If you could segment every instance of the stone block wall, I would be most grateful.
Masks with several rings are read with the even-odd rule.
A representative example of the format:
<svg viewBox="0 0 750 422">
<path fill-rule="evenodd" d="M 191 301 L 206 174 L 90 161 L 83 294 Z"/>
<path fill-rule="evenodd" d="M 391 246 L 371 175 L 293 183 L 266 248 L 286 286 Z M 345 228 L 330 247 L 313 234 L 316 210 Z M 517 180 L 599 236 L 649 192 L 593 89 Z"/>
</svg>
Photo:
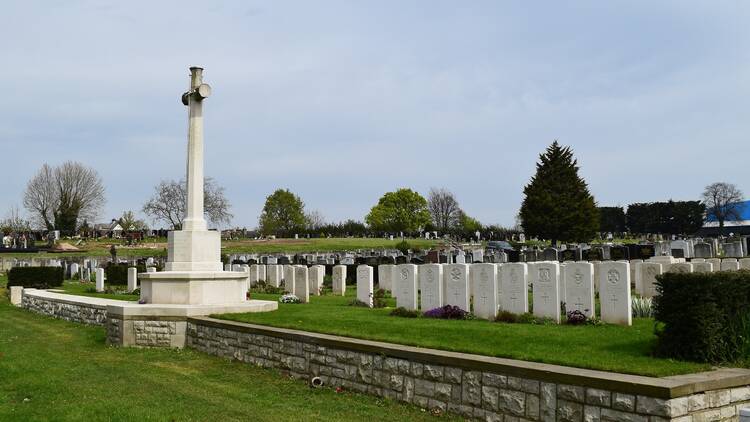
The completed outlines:
<svg viewBox="0 0 750 422">
<path fill-rule="evenodd" d="M 91 325 L 104 326 L 107 321 L 107 313 L 106 306 L 100 306 L 91 304 L 73 303 L 66 301 L 32 296 L 27 294 L 23 294 L 21 307 L 37 313 L 73 322 Z"/>
<path fill-rule="evenodd" d="M 427 409 L 437 409 L 476 419 L 492 421 L 561 421 L 592 422 L 596 421 L 677 422 L 720 420 L 737 420 L 738 408 L 750 405 L 750 388 L 746 385 L 669 398 L 647 395 L 653 386 L 643 387 L 614 383 L 611 389 L 600 387 L 607 384 L 606 378 L 595 382 L 596 386 L 568 383 L 577 377 L 563 374 L 559 377 L 563 381 L 555 382 L 553 374 L 536 377 L 500 367 L 494 369 L 481 358 L 475 363 L 461 366 L 434 362 L 442 359 L 424 359 L 417 357 L 393 357 L 389 351 L 360 351 L 340 345 L 332 346 L 315 335 L 307 340 L 297 335 L 288 335 L 290 330 L 268 328 L 268 334 L 256 329 L 238 329 L 238 324 L 203 318 L 190 318 L 187 329 L 187 346 L 214 355 L 237 360 L 262 367 L 279 369 L 299 379 L 321 378 L 327 387 L 340 387 L 359 392 L 411 403 Z"/>
<path fill-rule="evenodd" d="M 126 345 L 132 347 L 169 347 L 182 348 L 185 344 L 185 332 L 187 323 L 184 318 L 168 318 L 152 317 L 147 319 L 141 318 L 127 318 L 120 315 L 110 315 L 107 327 L 107 343 L 113 345 Z"/>
</svg>

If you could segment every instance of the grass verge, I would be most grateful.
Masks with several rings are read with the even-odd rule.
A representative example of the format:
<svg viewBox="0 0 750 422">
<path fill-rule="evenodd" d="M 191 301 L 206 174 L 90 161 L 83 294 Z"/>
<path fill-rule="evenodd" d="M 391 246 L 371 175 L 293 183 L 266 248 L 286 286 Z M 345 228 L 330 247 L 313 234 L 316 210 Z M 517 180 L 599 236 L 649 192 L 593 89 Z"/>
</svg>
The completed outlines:
<svg viewBox="0 0 750 422">
<path fill-rule="evenodd" d="M 199 421 L 280 421 L 321 420 L 336 421 L 369 420 L 418 421 L 434 419 L 430 414 L 412 406 L 348 392 L 338 393 L 330 389 L 311 389 L 301 382 L 292 380 L 276 372 L 187 350 L 111 348 L 104 345 L 105 333 L 103 328 L 83 326 L 34 314 L 11 306 L 3 296 L 0 303 L 0 420 L 24 420 Z M 444 415 L 443 420 L 455 420 Z"/>
<path fill-rule="evenodd" d="M 390 308 L 372 309 L 348 306 L 355 296 L 355 289 L 350 286 L 346 296 L 311 296 L 311 304 L 279 304 L 279 309 L 273 312 L 250 314 L 228 314 L 215 316 L 222 319 L 352 337 L 415 346 L 601 370 L 658 377 L 704 371 L 710 369 L 710 365 L 651 357 L 651 349 L 656 339 L 653 330 L 653 319 L 635 319 L 632 327 L 605 324 L 584 326 L 517 324 L 500 323 L 483 320 L 444 320 L 423 318 L 413 319 L 388 316 L 395 305 L 393 299 L 387 300 Z M 278 295 L 252 294 L 252 298 L 277 300 Z"/>
</svg>

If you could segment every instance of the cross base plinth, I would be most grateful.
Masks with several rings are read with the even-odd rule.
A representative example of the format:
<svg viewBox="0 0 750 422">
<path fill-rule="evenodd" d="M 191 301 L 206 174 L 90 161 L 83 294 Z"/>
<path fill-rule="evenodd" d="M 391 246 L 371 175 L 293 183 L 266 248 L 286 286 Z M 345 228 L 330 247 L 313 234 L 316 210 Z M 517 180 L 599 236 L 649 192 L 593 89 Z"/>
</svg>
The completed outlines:
<svg viewBox="0 0 750 422">
<path fill-rule="evenodd" d="M 141 280 L 141 301 L 150 304 L 174 304 L 207 305 L 239 304 L 245 303 L 248 287 L 247 273 L 241 272 L 204 271 L 167 271 L 163 272 L 143 273 L 138 275 Z"/>
<path fill-rule="evenodd" d="M 169 232 L 168 237 L 168 261 L 165 266 L 165 271 L 222 271 L 223 267 L 220 256 L 221 240 L 221 234 L 217 231 L 186 231 L 182 230 Z"/>
</svg>

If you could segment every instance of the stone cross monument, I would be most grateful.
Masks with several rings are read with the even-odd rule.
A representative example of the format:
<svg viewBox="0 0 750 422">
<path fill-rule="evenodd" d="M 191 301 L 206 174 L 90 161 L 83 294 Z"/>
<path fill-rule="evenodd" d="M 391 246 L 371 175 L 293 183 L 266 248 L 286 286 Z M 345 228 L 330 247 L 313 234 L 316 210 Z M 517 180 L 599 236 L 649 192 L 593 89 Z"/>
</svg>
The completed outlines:
<svg viewBox="0 0 750 422">
<path fill-rule="evenodd" d="M 199 67 L 190 67 L 190 89 L 182 95 L 182 102 L 189 107 L 189 118 L 187 160 L 187 197 L 186 212 L 181 230 L 171 231 L 168 236 L 168 258 L 164 272 L 147 273 L 139 275 L 142 279 L 142 301 L 151 304 L 185 304 L 208 305 L 240 303 L 246 302 L 247 276 L 244 272 L 224 272 L 220 256 L 220 231 L 208 230 L 204 217 L 203 154 L 203 100 L 210 96 L 211 88 L 203 82 L 203 69 Z"/>
<path fill-rule="evenodd" d="M 191 316 L 231 313 L 274 311 L 279 306 L 275 301 L 247 300 L 249 272 L 224 271 L 220 257 L 220 232 L 208 229 L 204 218 L 203 161 L 203 102 L 211 93 L 210 87 L 202 82 L 203 68 L 191 66 L 190 89 L 182 95 L 182 102 L 189 107 L 189 119 L 187 161 L 187 195 L 186 212 L 181 230 L 171 231 L 168 237 L 168 259 L 163 272 L 150 272 L 138 274 L 141 284 L 141 295 L 139 303 L 123 302 L 107 306 L 107 343 L 123 346 L 151 346 L 184 347 L 187 336 L 187 318 Z M 169 325 L 168 334 L 163 332 L 164 323 Z M 156 327 L 160 332 L 153 331 L 148 327 Z"/>
</svg>

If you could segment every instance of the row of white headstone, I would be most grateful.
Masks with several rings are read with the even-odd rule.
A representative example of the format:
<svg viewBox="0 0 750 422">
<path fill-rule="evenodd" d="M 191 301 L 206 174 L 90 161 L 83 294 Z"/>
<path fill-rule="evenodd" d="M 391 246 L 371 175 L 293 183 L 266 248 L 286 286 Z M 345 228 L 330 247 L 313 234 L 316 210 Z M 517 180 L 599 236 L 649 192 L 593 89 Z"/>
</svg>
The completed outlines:
<svg viewBox="0 0 750 422">
<path fill-rule="evenodd" d="M 563 265 L 556 262 L 538 262 L 534 263 L 474 264 L 425 264 L 418 266 L 413 264 L 381 265 L 378 270 L 380 287 L 391 291 L 397 302 L 397 306 L 412 310 L 426 311 L 446 305 L 456 306 L 467 311 L 472 310 L 477 318 L 493 319 L 500 310 L 518 314 L 529 312 L 529 286 L 531 286 L 532 308 L 533 315 L 549 318 L 559 323 L 562 315 L 561 302 L 565 302 L 565 308 L 568 312 L 577 310 L 589 316 L 595 316 L 595 295 L 594 264 L 583 262 L 568 263 Z M 601 317 L 603 321 L 618 324 L 631 325 L 630 263 L 626 262 L 603 262 L 596 264 L 599 276 L 597 283 L 600 293 Z M 367 285 L 367 280 L 359 280 L 368 274 L 367 266 L 359 266 L 357 276 L 358 294 L 361 285 Z M 473 301 L 473 310 L 469 307 Z"/>
<path fill-rule="evenodd" d="M 690 273 L 701 273 L 721 271 L 727 271 L 750 270 L 750 258 L 734 259 L 736 258 L 712 258 L 706 259 L 698 258 L 694 258 L 689 262 L 668 257 L 656 257 L 644 262 L 635 263 L 635 289 L 642 297 L 653 297 L 657 293 L 655 288 L 656 276 L 667 272 Z"/>
</svg>

